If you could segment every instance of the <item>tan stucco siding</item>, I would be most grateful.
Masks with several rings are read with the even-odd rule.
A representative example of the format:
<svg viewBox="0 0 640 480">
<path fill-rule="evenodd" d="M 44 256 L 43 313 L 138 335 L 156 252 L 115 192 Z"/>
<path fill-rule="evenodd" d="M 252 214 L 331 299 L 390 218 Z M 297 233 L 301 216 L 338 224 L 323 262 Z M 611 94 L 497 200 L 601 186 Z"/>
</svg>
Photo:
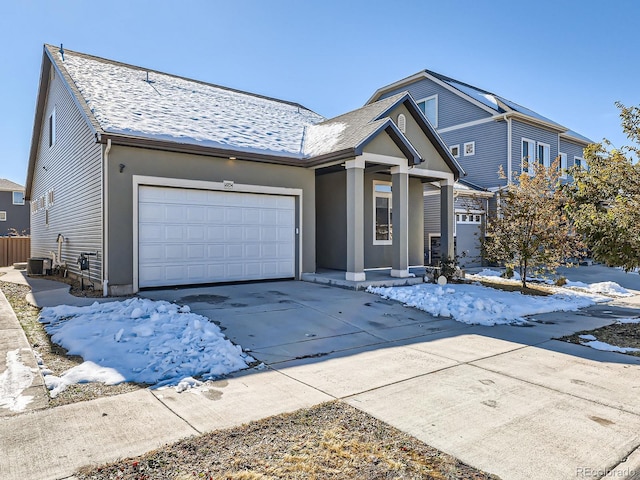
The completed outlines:
<svg viewBox="0 0 640 480">
<path fill-rule="evenodd" d="M 347 235 L 347 214 L 346 209 L 347 193 L 346 170 L 317 176 L 316 181 L 316 188 L 317 208 L 316 212 L 317 252 L 317 268 L 326 268 L 340 270 L 346 269 L 347 255 L 346 241 Z"/>
<path fill-rule="evenodd" d="M 368 153 L 393 157 L 400 158 L 406 158 L 406 157 L 391 138 L 385 132 L 381 132 L 376 136 L 363 148 L 363 152 Z"/>
<path fill-rule="evenodd" d="M 31 256 L 50 256 L 49 251 L 57 251 L 56 239 L 60 233 L 65 239 L 62 249 L 62 260 L 66 262 L 71 272 L 79 273 L 77 259 L 81 252 L 97 252 L 98 256 L 90 257 L 90 278 L 95 282 L 101 282 L 102 256 L 102 191 L 101 146 L 96 143 L 94 135 L 59 76 L 50 76 L 51 81 L 39 134 L 39 143 L 34 166 L 31 200 L 40 202 L 42 198 L 45 206 L 31 215 Z M 49 118 L 55 108 L 55 144 L 49 147 Z M 48 205 L 48 194 L 52 190 L 54 203 Z M 48 226 L 45 220 L 48 214 Z"/>
<path fill-rule="evenodd" d="M 303 168 L 195 155 L 119 146 L 113 146 L 109 158 L 109 257 L 110 285 L 131 285 L 133 281 L 133 228 L 133 204 L 133 175 L 219 182 L 229 180 L 238 184 L 302 189 L 302 225 L 298 226 L 302 241 L 302 254 L 299 259 L 303 272 L 315 272 L 315 176 L 314 171 Z M 125 165 L 123 171 L 119 171 L 119 164 Z"/>
<path fill-rule="evenodd" d="M 415 167 L 441 172 L 450 173 L 451 169 L 442 158 L 436 149 L 417 123 L 404 105 L 399 105 L 388 115 L 397 125 L 398 115 L 404 114 L 406 119 L 406 130 L 405 135 L 424 161 Z"/>
</svg>

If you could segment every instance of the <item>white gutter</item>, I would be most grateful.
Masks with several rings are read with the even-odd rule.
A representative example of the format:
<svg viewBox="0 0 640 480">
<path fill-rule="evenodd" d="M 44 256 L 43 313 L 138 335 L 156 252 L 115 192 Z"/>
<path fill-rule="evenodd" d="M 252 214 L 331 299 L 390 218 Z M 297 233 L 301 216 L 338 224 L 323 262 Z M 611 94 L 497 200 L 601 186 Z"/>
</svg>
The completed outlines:
<svg viewBox="0 0 640 480">
<path fill-rule="evenodd" d="M 103 275 L 103 296 L 108 297 L 108 237 L 109 232 L 108 211 L 108 159 L 112 144 L 111 143 L 111 139 L 107 139 L 107 144 L 103 156 L 103 213 L 104 211 L 103 220 L 103 263 L 102 267 Z"/>
<path fill-rule="evenodd" d="M 508 146 L 507 155 L 507 180 L 508 184 L 512 184 L 512 167 L 513 169 L 512 162 L 512 122 L 511 117 L 505 114 L 505 119 L 507 123 L 507 142 Z"/>
</svg>

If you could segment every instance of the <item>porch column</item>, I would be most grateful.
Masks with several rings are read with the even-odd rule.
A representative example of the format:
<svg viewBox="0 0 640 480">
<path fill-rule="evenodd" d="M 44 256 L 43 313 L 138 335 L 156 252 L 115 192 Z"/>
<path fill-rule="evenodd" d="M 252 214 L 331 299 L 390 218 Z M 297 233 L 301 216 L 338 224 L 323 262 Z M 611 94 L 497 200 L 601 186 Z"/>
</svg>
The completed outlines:
<svg viewBox="0 0 640 480">
<path fill-rule="evenodd" d="M 454 257 L 454 223 L 455 219 L 454 210 L 454 184 L 452 180 L 443 180 L 440 182 L 441 208 L 441 218 L 440 222 L 441 234 L 441 257 L 443 260 L 447 257 L 451 259 Z"/>
<path fill-rule="evenodd" d="M 361 157 L 345 162 L 347 181 L 346 218 L 347 216 L 347 249 L 346 280 L 355 281 L 364 281 L 366 277 L 364 270 L 364 166 L 365 162 Z"/>
<path fill-rule="evenodd" d="M 392 181 L 392 263 L 391 277 L 405 278 L 409 276 L 408 253 L 409 236 L 408 211 L 409 206 L 408 203 L 408 168 L 404 166 L 391 167 Z"/>
</svg>

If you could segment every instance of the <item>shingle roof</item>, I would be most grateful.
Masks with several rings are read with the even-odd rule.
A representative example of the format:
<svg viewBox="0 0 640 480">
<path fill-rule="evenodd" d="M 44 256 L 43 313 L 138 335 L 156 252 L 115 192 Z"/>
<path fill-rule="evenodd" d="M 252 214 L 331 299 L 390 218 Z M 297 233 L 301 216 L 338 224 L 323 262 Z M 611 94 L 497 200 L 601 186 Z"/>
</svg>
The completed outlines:
<svg viewBox="0 0 640 480">
<path fill-rule="evenodd" d="M 59 68 L 67 73 L 103 132 L 245 151 L 300 157 L 304 128 L 324 120 L 322 116 L 298 104 L 279 100 L 167 74 L 67 50 L 62 55 L 57 47 L 46 46 L 49 54 Z"/>
<path fill-rule="evenodd" d="M 24 187 L 21 185 L 11 181 L 7 179 L 0 178 L 0 191 L 23 191 Z"/>
<path fill-rule="evenodd" d="M 407 94 L 402 93 L 384 99 L 330 119 L 307 128 L 303 150 L 306 155 L 317 156 L 348 149 L 356 148 L 365 140 L 377 130 L 382 127 L 386 119 L 379 116 Z"/>
</svg>

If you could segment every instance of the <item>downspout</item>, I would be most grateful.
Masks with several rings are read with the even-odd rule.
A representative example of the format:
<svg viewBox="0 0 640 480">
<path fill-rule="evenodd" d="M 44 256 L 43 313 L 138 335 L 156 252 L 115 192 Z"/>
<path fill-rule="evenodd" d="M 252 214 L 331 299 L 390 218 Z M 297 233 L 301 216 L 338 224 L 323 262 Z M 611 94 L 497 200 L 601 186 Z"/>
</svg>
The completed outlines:
<svg viewBox="0 0 640 480">
<path fill-rule="evenodd" d="M 112 144 L 111 143 L 111 139 L 107 139 L 107 142 L 103 157 L 103 210 L 104 214 L 103 219 L 103 230 L 104 234 L 103 243 L 103 282 L 102 280 L 103 288 L 103 296 L 107 298 L 108 294 L 108 245 L 109 234 L 108 209 L 109 202 L 108 199 L 108 159 Z"/>
<path fill-rule="evenodd" d="M 507 123 L 507 142 L 508 146 L 507 155 L 507 180 L 508 184 L 512 184 L 512 125 L 511 118 L 506 115 L 505 113 L 504 118 Z"/>
</svg>

